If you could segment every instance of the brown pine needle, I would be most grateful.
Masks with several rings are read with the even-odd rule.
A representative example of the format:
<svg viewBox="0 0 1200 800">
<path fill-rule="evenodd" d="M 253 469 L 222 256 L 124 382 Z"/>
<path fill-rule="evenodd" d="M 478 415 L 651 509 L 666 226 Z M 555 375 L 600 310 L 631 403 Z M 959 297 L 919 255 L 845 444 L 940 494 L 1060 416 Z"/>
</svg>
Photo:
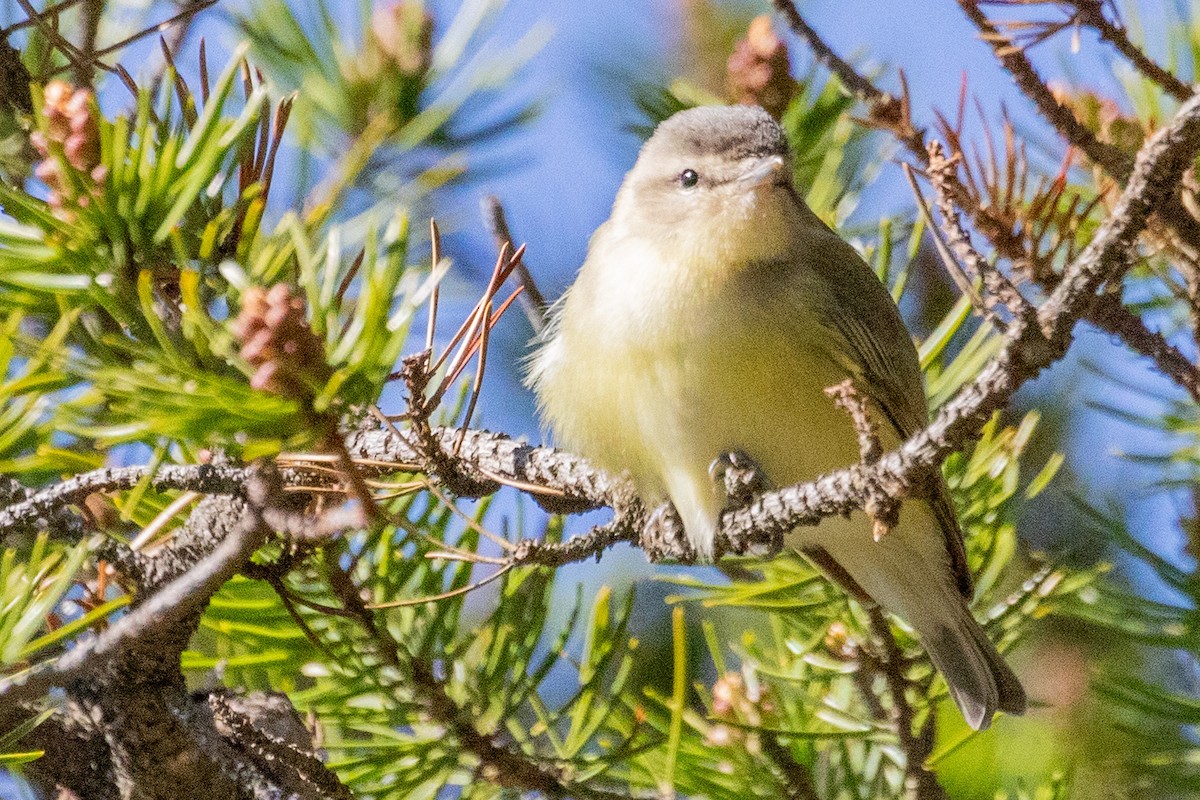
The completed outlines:
<svg viewBox="0 0 1200 800">
<path fill-rule="evenodd" d="M 287 466 L 295 468 L 304 468 L 320 463 L 336 463 L 338 459 L 335 455 L 323 454 L 302 454 L 282 453 L 275 459 L 280 466 Z M 354 463 L 361 467 L 368 467 L 387 470 L 395 472 L 416 472 L 420 471 L 420 465 L 412 463 L 385 461 L 365 458 L 353 458 Z"/>
<path fill-rule="evenodd" d="M 204 37 L 201 37 L 199 44 L 199 73 L 202 103 L 207 104 L 210 93 L 210 83 L 207 65 L 206 42 Z"/>
<path fill-rule="evenodd" d="M 509 563 L 490 576 L 468 585 L 436 595 L 419 598 L 400 600 L 377 604 L 366 604 L 365 607 L 373 610 L 415 606 L 444 600 L 463 595 L 489 584 L 502 577 L 516 565 Z"/>
<path fill-rule="evenodd" d="M 491 306 L 490 302 L 484 306 L 483 315 L 484 323 L 481 330 L 478 358 L 478 365 L 471 389 L 470 395 L 461 427 L 456 435 L 452 451 L 455 456 L 459 454 L 467 429 L 474 414 L 481 391 L 486 367 L 489 333 L 492 326 L 491 319 Z"/>
<path fill-rule="evenodd" d="M 480 474 L 497 483 L 531 493 L 549 496 L 566 497 L 566 492 L 555 488 L 512 479 L 493 472 L 482 467 L 477 467 Z"/>
<path fill-rule="evenodd" d="M 427 482 L 428 490 L 449 510 L 455 515 L 459 517 L 472 529 L 491 540 L 503 549 L 507 551 L 515 550 L 515 545 L 506 539 L 490 531 L 464 512 L 433 483 Z"/>
<path fill-rule="evenodd" d="M 513 563 L 503 559 L 490 557 L 467 551 L 447 548 L 446 550 L 433 551 L 425 554 L 425 558 L 468 563 L 480 563 L 504 566 Z"/>
<path fill-rule="evenodd" d="M 177 515 L 189 505 L 202 497 L 200 493 L 193 491 L 187 491 L 182 494 L 162 510 L 129 544 L 129 549 L 133 552 L 137 552 L 144 547 Z"/>
<path fill-rule="evenodd" d="M 429 355 L 428 359 L 432 361 L 440 292 L 440 280 L 433 284 L 430 296 L 425 349 Z M 441 261 L 441 240 L 440 231 L 435 220 L 431 217 L 430 222 L 431 252 L 431 274 L 435 272 Z"/>
<path fill-rule="evenodd" d="M 282 487 L 283 492 L 288 494 L 299 493 L 326 494 L 344 496 L 347 490 L 343 487 L 311 485 L 295 485 Z"/>
<path fill-rule="evenodd" d="M 443 353 L 434 363 L 429 371 L 434 374 L 441 369 L 450 353 L 461 342 L 465 336 L 474 336 L 485 300 L 491 296 L 496 277 L 508 257 L 508 252 L 506 248 L 502 248 L 490 280 L 482 298 L 459 328 Z M 459 353 L 455 358 L 456 363 L 463 352 L 461 347 Z"/>
<path fill-rule="evenodd" d="M 524 291 L 524 287 L 518 286 L 501 305 L 489 318 L 486 326 L 488 330 L 495 327 L 500 318 L 512 304 Z M 469 361 L 470 357 L 474 355 L 481 343 L 481 337 L 475 336 L 472 340 L 471 344 L 466 350 L 464 358 Z"/>
</svg>

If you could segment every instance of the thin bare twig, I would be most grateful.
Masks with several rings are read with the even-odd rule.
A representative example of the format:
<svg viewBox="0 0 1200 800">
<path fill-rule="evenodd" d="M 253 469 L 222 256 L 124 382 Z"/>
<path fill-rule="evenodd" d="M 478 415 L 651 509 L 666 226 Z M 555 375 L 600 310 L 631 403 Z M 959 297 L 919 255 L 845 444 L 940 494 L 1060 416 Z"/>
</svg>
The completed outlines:
<svg viewBox="0 0 1200 800">
<path fill-rule="evenodd" d="M 1075 9 L 1075 17 L 1082 23 L 1095 30 L 1101 39 L 1110 43 L 1144 75 L 1157 84 L 1174 98 L 1182 102 L 1193 94 L 1193 88 L 1153 60 L 1140 48 L 1131 41 L 1126 30 L 1108 19 L 1103 12 L 1103 2 L 1099 0 L 1067 0 Z"/>
<path fill-rule="evenodd" d="M 800 13 L 793 0 L 772 0 L 778 12 L 784 16 L 792 30 L 803 39 L 819 62 L 835 75 L 854 97 L 869 107 L 868 121 L 874 126 L 888 129 L 913 152 L 922 152 L 924 147 L 924 131 L 914 126 L 911 115 L 906 83 L 901 98 L 881 90 L 843 59 L 817 34 Z"/>
<path fill-rule="evenodd" d="M 794 31 L 804 39 L 819 60 L 837 74 L 844 75 L 843 80 L 870 109 L 870 120 L 873 125 L 888 131 L 909 150 L 910 154 L 923 166 L 929 163 L 924 135 L 913 136 L 914 129 L 908 116 L 890 113 L 892 96 L 876 87 L 836 54 L 804 20 L 792 0 L 774 0 L 776 6 L 788 21 Z M 1149 330 L 1141 320 L 1122 306 L 1102 297 L 1095 306 L 1085 312 L 1085 318 L 1100 328 L 1119 337 L 1133 351 L 1153 359 L 1162 371 L 1200 401 L 1200 370 L 1159 334 Z M 1003 221 L 996 218 L 955 178 L 946 185 L 953 202 L 968 213 L 978 230 L 984 233 L 1001 254 L 1018 265 L 1029 256 Z"/>
<path fill-rule="evenodd" d="M 37 26 L 46 20 L 54 19 L 63 12 L 84 1 L 85 0 L 63 0 L 63 2 L 57 3 L 31 15 L 27 14 L 25 19 L 12 24 L 0 31 L 0 38 L 5 38 L 11 33 L 26 27 Z"/>
<path fill-rule="evenodd" d="M 1200 369 L 1177 348 L 1169 343 L 1161 333 L 1149 329 L 1141 318 L 1124 306 L 1117 294 L 1101 293 L 1083 318 L 1101 330 L 1117 337 L 1135 352 L 1152 359 L 1159 370 L 1185 390 L 1195 402 L 1200 403 Z"/>
<path fill-rule="evenodd" d="M 869 412 L 866 398 L 859 394 L 850 378 L 839 384 L 826 388 L 824 392 L 836 405 L 847 413 L 851 420 L 857 436 L 862 464 L 869 467 L 878 461 L 883 452 L 876 425 Z M 867 485 L 864 509 L 871 516 L 873 523 L 873 538 L 877 543 L 898 524 L 900 504 L 897 497 L 888 494 L 882 486 Z"/>
<path fill-rule="evenodd" d="M 1006 308 L 1013 317 L 1029 317 L 1035 310 L 1017 288 L 999 269 L 988 262 L 973 246 L 969 235 L 963 227 L 953 200 L 953 186 L 956 179 L 956 158 L 946 158 L 940 143 L 931 141 L 928 146 L 928 160 L 927 173 L 936 193 L 937 205 L 943 221 L 942 229 L 947 236 L 951 247 L 970 272 L 979 278 L 984 290 L 984 301 L 994 313 L 998 305 Z"/>
<path fill-rule="evenodd" d="M 543 295 L 539 289 L 525 260 L 523 259 L 517 264 L 516 271 L 519 281 L 524 290 L 521 300 L 525 313 L 535 333 L 540 333 L 545 329 L 548 305 Z M 488 194 L 482 201 L 485 220 L 498 248 L 508 247 L 510 251 L 516 249 L 502 205 L 497 197 Z"/>
<path fill-rule="evenodd" d="M 1100 140 L 1075 117 L 1071 109 L 1061 104 L 1051 91 L 1023 50 L 1015 45 L 981 10 L 979 0 L 956 0 L 963 12 L 979 31 L 982 39 L 991 47 L 996 58 L 1009 73 L 1023 93 L 1033 102 L 1042 116 L 1072 144 L 1119 182 L 1125 182 L 1133 168 L 1133 162 L 1126 154 L 1117 148 Z"/>
<path fill-rule="evenodd" d="M 91 86 L 94 72 L 93 65 L 95 59 L 96 41 L 105 0 L 85 0 L 82 10 L 82 26 L 83 30 L 82 41 L 79 47 L 80 55 L 80 63 L 76 70 L 75 81 L 78 86 Z"/>
<path fill-rule="evenodd" d="M 368 605 L 368 609 L 386 609 L 413 606 L 436 602 L 467 594 L 485 586 L 501 578 L 517 565 L 513 563 L 507 563 L 494 573 L 472 583 L 434 595 L 410 598 Z"/>
</svg>

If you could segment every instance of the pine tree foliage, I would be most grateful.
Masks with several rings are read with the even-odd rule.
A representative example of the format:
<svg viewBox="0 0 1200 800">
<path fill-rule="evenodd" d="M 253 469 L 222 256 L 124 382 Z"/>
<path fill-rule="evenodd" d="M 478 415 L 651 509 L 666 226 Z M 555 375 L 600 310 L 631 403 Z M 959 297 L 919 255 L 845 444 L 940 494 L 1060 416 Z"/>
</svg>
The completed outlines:
<svg viewBox="0 0 1200 800">
<path fill-rule="evenodd" d="M 501 289 L 522 253 L 506 246 L 476 308 L 463 320 L 430 319 L 449 265 L 435 229 L 423 233 L 432 192 L 493 166 L 478 159 L 479 147 L 502 136 L 518 136 L 537 108 L 523 105 L 474 125 L 472 110 L 501 99 L 539 44 L 540 29 L 506 48 L 487 44 L 494 0 L 465 0 L 443 20 L 414 0 L 344 14 L 326 1 L 255 4 L 236 24 L 243 43 L 212 76 L 203 44 L 193 58 L 163 43 L 163 69 L 136 81 L 94 51 L 89 55 L 63 37 L 94 24 L 80 9 L 64 9 L 61 28 L 22 24 L 21 52 L 0 49 L 0 520 L 39 491 L 108 467 L 148 467 L 0 527 L 0 765 L 44 792 L 68 779 L 59 762 L 88 759 L 62 749 L 79 673 L 68 687 L 9 702 L 50 668 L 124 634 L 140 610 L 166 591 L 154 565 L 198 547 L 197 527 L 214 530 L 230 493 L 180 485 L 163 477 L 175 467 L 256 465 L 281 481 L 269 507 L 257 509 L 270 530 L 218 589 L 199 600 L 190 637 L 180 645 L 178 700 L 199 703 L 246 762 L 283 787 L 286 762 L 310 795 L 366 798 L 615 797 L 814 798 L 946 797 L 933 775 L 996 747 L 997 731 L 971 732 L 953 712 L 944 681 L 903 622 L 863 605 L 794 555 L 724 557 L 720 572 L 674 569 L 652 585 L 584 590 L 520 556 L 532 538 L 550 546 L 568 542 L 571 514 L 549 514 L 546 488 L 508 480 L 481 490 L 429 454 L 425 462 L 350 453 L 346 440 L 354 431 L 402 429 L 424 444 L 445 424 L 457 457 L 480 399 L 489 338 L 518 293 Z M 1056 86 L 1057 100 L 1083 131 L 1069 149 L 1048 133 L 1036 153 L 1006 116 L 967 122 L 968 93 L 932 127 L 951 158 L 957 189 L 938 183 L 935 153 L 904 150 L 927 133 L 914 127 L 907 89 L 884 103 L 819 57 L 803 70 L 790 67 L 782 25 L 776 36 L 757 22 L 728 65 L 734 99 L 784 100 L 777 110 L 795 151 L 795 181 L 816 213 L 858 247 L 900 304 L 927 301 L 931 278 L 915 271 L 938 258 L 965 260 L 944 208 L 927 198 L 944 192 L 968 215 L 976 239 L 1027 297 L 1045 297 L 1095 237 L 1121 184 L 1087 148 L 1132 162 L 1149 135 L 1170 120 L 1187 96 L 1168 77 L 1194 78 L 1200 22 L 1180 12 L 1162 76 L 1135 59 L 1111 96 Z M 1190 549 L 1185 562 L 1125 525 L 1118 514 L 1078 504 L 1076 517 L 1104 536 L 1112 549 L 1091 560 L 1033 552 L 1018 541 L 1018 520 L 1065 466 L 1063 454 L 1037 456 L 1042 416 L 1036 410 L 995 414 L 969 445 L 943 464 L 967 541 L 974 612 L 1003 651 L 1045 631 L 1050 620 L 1080 622 L 1149 649 L 1163 660 L 1197 658 L 1196 520 L 1179 519 Z M 1118 663 L 1104 663 L 1095 690 L 1118 741 L 1136 743 L 1105 761 L 1104 775 L 1131 796 L 1186 795 L 1200 784 L 1193 734 L 1200 708 L 1186 687 Z M 1194 345 L 1200 294 L 1187 228 L 1171 229 L 1169 214 L 1156 217 L 1123 285 L 1104 294 L 1108 328 L 1188 389 L 1175 341 Z M 930 333 L 917 342 L 932 410 L 937 411 L 1001 352 L 1005 330 L 978 300 L 988 285 L 960 274 L 959 298 L 926 319 Z M 1085 29 L 1150 59 L 1126 34 L 1137 29 L 1106 2 L 960 3 L 977 16 L 1002 8 L 1031 16 L 984 32 L 1000 59 Z M 1135 408 L 1107 405 L 1108 412 L 1166 437 L 1167 452 L 1129 456 L 1161 476 L 1154 489 L 1192 500 L 1200 435 L 1196 381 L 1189 394 L 1147 395 Z M 899 155 L 927 168 L 916 203 L 892 216 L 867 220 L 858 202 Z M 968 795 L 1055 800 L 1072 796 L 1072 763 L 983 778 Z M 727 98 L 684 77 L 667 87 L 638 87 L 647 127 L 682 107 Z M 299 742 L 233 708 L 233 699 L 282 694 L 304 734 Z M 1171 599 L 1152 599 L 1112 574 L 1106 559 L 1134 560 L 1170 590 Z M 1195 176 L 1187 173 L 1178 206 L 1196 226 Z M 403 382 L 409 406 L 379 408 L 386 387 Z M 6 76 L 26 74 L 30 112 Z M 228 796 L 275 796 L 249 782 Z M 639 610 L 661 589 L 648 627 Z M 68 67 L 75 83 L 45 78 Z"/>
</svg>

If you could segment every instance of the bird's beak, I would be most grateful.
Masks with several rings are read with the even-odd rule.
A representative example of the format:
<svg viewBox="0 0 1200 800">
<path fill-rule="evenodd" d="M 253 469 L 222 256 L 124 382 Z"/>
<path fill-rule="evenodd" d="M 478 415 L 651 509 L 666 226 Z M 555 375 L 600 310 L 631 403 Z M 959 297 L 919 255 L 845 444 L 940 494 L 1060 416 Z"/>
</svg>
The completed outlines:
<svg viewBox="0 0 1200 800">
<path fill-rule="evenodd" d="M 768 181 L 774 182 L 775 177 L 782 172 L 785 163 L 783 158 L 779 156 L 768 156 L 755 161 L 748 171 L 737 178 L 737 182 L 749 188 L 756 187 Z"/>
</svg>

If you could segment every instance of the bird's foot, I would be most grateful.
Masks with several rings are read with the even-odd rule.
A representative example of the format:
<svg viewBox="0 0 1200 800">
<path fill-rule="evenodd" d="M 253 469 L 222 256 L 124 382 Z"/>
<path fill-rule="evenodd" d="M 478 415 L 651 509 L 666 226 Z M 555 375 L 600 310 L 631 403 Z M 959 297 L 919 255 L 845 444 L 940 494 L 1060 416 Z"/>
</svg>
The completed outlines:
<svg viewBox="0 0 1200 800">
<path fill-rule="evenodd" d="M 655 562 L 667 560 L 687 564 L 695 563 L 698 555 L 687 536 L 682 520 L 673 504 L 668 502 L 661 505 L 652 512 L 642 531 L 640 545 L 649 560 Z"/>
<path fill-rule="evenodd" d="M 712 479 L 723 487 L 726 498 L 724 510 L 729 510 L 748 505 L 755 495 L 765 492 L 772 488 L 772 484 L 756 462 L 743 451 L 729 451 L 718 456 L 709 466 L 709 474 Z"/>
</svg>

